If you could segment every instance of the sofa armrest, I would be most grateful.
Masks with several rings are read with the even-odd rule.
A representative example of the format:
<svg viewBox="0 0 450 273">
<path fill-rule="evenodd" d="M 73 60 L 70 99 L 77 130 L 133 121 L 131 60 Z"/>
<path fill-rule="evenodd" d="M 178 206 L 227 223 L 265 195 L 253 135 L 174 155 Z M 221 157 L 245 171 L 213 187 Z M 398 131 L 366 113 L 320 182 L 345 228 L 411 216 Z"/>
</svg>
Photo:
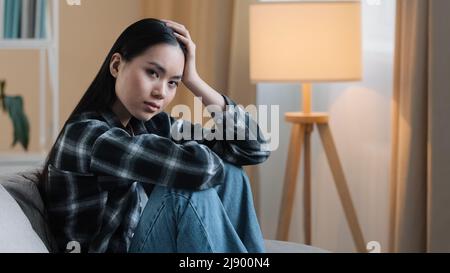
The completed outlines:
<svg viewBox="0 0 450 273">
<path fill-rule="evenodd" d="M 0 187 L 0 252 L 7 253 L 15 252 L 42 253 L 49 253 L 45 245 L 36 233 L 30 223 L 30 222 L 18 204 L 10 194 L 5 189 L 1 184 Z"/>
<path fill-rule="evenodd" d="M 315 247 L 291 242 L 272 240 L 265 240 L 265 245 L 267 254 L 268 253 L 329 253 L 329 251 Z"/>
<path fill-rule="evenodd" d="M 22 212 L 28 219 L 33 229 L 45 245 L 47 249 L 51 251 L 55 247 L 55 243 L 48 226 L 46 222 L 46 211 L 38 187 L 38 180 L 41 169 L 41 167 L 33 167 L 20 172 L 0 176 L 0 183 L 9 194 L 18 204 Z"/>
</svg>

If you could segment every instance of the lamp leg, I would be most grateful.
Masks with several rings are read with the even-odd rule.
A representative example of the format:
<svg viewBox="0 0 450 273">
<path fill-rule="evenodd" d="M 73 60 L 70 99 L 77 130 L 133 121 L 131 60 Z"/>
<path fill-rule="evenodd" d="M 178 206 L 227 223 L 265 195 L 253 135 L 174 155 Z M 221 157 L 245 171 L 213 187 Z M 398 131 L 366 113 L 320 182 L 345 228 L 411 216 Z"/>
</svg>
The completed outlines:
<svg viewBox="0 0 450 273">
<path fill-rule="evenodd" d="M 336 186 L 341 202 L 343 206 L 344 212 L 348 222 L 356 248 L 358 252 L 367 252 L 361 228 L 359 224 L 354 206 L 351 197 L 344 174 L 343 169 L 340 162 L 335 144 L 328 124 L 318 124 L 319 131 L 320 135 L 328 160 L 334 179 Z"/>
<path fill-rule="evenodd" d="M 311 211 L 312 207 L 311 198 L 311 134 L 313 130 L 313 123 L 305 125 L 304 160 L 304 185 L 303 194 L 304 216 L 304 231 L 305 239 L 304 237 L 305 244 L 310 245 L 312 244 L 312 217 Z"/>
<path fill-rule="evenodd" d="M 277 232 L 277 239 L 285 241 L 288 240 L 289 230 L 293 208 L 296 185 L 301 155 L 301 150 L 304 140 L 305 127 L 300 124 L 293 124 L 291 135 L 290 143 L 286 165 L 285 177 L 279 215 L 279 220 Z"/>
</svg>

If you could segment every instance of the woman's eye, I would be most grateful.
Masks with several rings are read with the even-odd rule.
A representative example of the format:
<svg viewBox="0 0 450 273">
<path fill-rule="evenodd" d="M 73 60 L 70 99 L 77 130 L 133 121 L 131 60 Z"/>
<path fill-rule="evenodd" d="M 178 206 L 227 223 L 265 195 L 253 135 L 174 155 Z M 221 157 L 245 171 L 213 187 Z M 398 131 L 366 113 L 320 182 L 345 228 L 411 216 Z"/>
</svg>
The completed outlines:
<svg viewBox="0 0 450 273">
<path fill-rule="evenodd" d="M 147 73 L 151 76 L 159 77 L 158 76 L 158 75 L 156 71 L 149 69 L 151 70 L 147 70 Z"/>
<path fill-rule="evenodd" d="M 178 87 L 179 85 L 179 83 L 174 81 L 171 81 L 173 82 L 168 83 L 172 85 L 172 87 Z"/>
</svg>

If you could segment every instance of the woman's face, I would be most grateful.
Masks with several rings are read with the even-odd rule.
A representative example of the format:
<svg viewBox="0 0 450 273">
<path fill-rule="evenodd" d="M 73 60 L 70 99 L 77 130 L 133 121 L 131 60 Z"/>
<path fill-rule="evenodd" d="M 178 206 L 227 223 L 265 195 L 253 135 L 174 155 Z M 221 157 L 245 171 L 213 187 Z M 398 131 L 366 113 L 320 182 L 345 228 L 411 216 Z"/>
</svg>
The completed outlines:
<svg viewBox="0 0 450 273">
<path fill-rule="evenodd" d="M 115 90 L 118 99 L 113 107 L 113 109 L 122 121 L 126 121 L 132 116 L 143 121 L 147 121 L 160 112 L 172 101 L 176 93 L 176 90 L 181 81 L 184 67 L 185 58 L 181 49 L 177 46 L 166 44 L 159 44 L 149 48 L 142 55 L 135 57 L 131 62 L 126 62 L 118 53 L 114 54 L 110 66 L 112 75 L 116 78 Z"/>
</svg>

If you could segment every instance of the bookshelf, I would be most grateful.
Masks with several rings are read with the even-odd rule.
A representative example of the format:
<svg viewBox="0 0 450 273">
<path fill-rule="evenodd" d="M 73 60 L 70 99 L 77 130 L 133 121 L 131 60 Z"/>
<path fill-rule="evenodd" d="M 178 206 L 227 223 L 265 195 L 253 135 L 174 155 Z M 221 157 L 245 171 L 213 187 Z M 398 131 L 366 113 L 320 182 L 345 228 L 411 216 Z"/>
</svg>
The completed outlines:
<svg viewBox="0 0 450 273">
<path fill-rule="evenodd" d="M 0 30 L 0 50 L 35 50 L 39 51 L 39 142 L 41 153 L 46 153 L 46 146 L 49 139 L 46 126 L 47 92 L 47 72 L 51 91 L 52 102 L 51 105 L 51 140 L 54 141 L 59 133 L 59 3 L 60 0 L 47 0 L 46 5 L 48 6 L 45 10 L 45 17 L 48 18 L 45 22 L 45 38 L 5 38 L 5 32 Z M 4 18 L 6 14 L 5 7 L 6 0 L 0 0 L 0 4 L 4 6 L 0 8 L 0 25 L 5 31 Z M 23 1 L 21 0 L 13 0 L 16 1 Z"/>
</svg>

